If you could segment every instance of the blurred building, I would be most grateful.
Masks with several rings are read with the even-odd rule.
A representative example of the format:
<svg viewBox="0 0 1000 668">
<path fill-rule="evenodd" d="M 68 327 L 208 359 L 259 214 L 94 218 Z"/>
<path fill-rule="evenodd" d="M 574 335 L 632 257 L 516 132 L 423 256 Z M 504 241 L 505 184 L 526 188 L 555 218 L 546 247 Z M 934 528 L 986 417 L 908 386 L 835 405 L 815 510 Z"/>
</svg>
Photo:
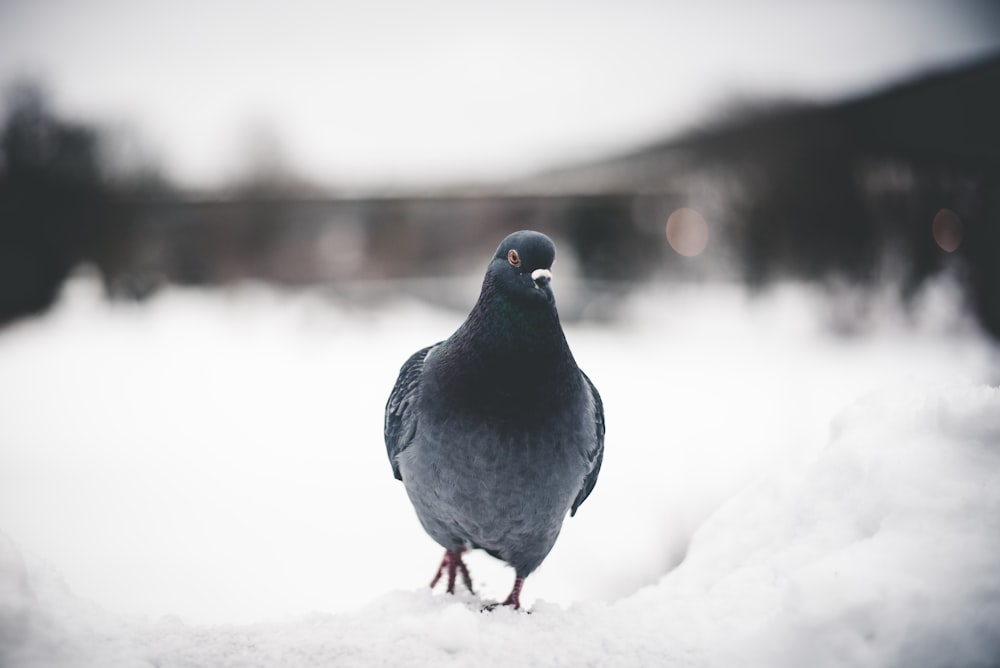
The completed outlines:
<svg viewBox="0 0 1000 668">
<path fill-rule="evenodd" d="M 24 187 L 15 138 L 25 132 L 14 115 L 8 118 L 0 199 L 7 279 L 1 303 L 7 317 L 32 305 L 9 296 L 28 264 L 10 258 L 50 242 L 59 248 L 55 284 L 75 261 L 88 260 L 99 265 L 112 295 L 141 298 L 163 283 L 216 285 L 251 279 L 298 286 L 319 285 L 374 294 L 409 289 L 431 300 L 457 301 L 450 292 L 428 287 L 433 279 L 479 272 L 498 240 L 513 229 L 536 228 L 556 238 L 564 271 L 578 280 L 566 310 L 569 316 L 610 316 L 613 297 L 643 282 L 660 278 L 739 279 L 758 287 L 783 277 L 866 286 L 891 278 L 908 294 L 945 267 L 959 274 L 984 325 L 1000 337 L 1000 97 L 1000 57 L 959 70 L 934 74 L 874 95 L 829 106 L 778 105 L 729 109 L 727 115 L 679 138 L 619 156 L 501 184 L 367 198 L 341 198 L 265 182 L 237 191 L 193 198 L 168 189 L 108 188 L 106 198 L 81 194 L 105 192 L 98 176 L 78 181 L 55 176 L 81 157 L 79 152 L 49 158 L 49 192 L 75 192 L 86 233 L 70 233 L 72 214 L 49 211 L 44 194 L 24 204 L 18 189 Z M 33 224 L 49 231 L 29 241 L 20 231 Z M 76 141 L 61 135 L 44 141 L 61 146 Z"/>
</svg>

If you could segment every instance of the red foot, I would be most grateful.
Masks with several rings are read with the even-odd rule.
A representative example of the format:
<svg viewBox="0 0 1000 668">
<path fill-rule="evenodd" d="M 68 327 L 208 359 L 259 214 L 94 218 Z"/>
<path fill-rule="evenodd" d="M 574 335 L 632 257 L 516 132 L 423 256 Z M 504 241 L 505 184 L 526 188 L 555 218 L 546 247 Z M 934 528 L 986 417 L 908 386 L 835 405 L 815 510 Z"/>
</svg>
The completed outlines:
<svg viewBox="0 0 1000 668">
<path fill-rule="evenodd" d="M 524 578 L 518 576 L 515 580 L 512 590 L 506 599 L 501 605 L 506 606 L 512 606 L 515 610 L 520 609 L 520 605 L 519 596 L 524 583 Z"/>
<path fill-rule="evenodd" d="M 474 593 L 470 574 L 467 567 L 462 560 L 461 555 L 465 548 L 457 550 L 447 550 L 436 574 L 429 585 L 433 590 L 447 567 L 448 576 L 447 593 L 454 594 L 456 576 L 457 572 L 461 572 L 463 582 L 469 592 Z"/>
<path fill-rule="evenodd" d="M 484 609 L 491 611 L 500 606 L 512 606 L 512 608 L 516 610 L 520 609 L 520 603 L 519 596 L 524 583 L 524 578 L 518 576 L 515 580 L 513 588 L 507 598 L 502 603 L 489 605 Z"/>
</svg>

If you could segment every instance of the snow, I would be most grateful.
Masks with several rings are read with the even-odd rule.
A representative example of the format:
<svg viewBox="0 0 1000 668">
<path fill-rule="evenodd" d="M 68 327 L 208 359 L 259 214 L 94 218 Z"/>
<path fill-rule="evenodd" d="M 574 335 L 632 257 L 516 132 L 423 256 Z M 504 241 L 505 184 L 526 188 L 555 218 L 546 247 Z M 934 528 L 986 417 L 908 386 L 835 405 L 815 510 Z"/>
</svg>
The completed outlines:
<svg viewBox="0 0 1000 668">
<path fill-rule="evenodd" d="M 566 327 L 574 354 L 602 392 L 608 416 L 607 454 L 600 481 L 541 568 L 527 580 L 523 601 L 532 613 L 480 612 L 483 602 L 503 598 L 514 574 L 483 554 L 467 559 L 481 597 L 432 594 L 426 586 L 442 555 L 421 529 L 384 456 L 381 411 L 398 368 L 413 350 L 448 335 L 463 315 L 405 302 L 369 309 L 254 286 L 223 292 L 169 290 L 145 306 L 102 304 L 91 281 L 77 280 L 53 312 L 0 333 L 0 666 L 533 665 L 990 666 L 1000 653 L 1000 399 L 998 350 L 965 318 L 956 288 L 945 280 L 928 287 L 909 315 L 878 294 L 866 334 L 831 335 L 829 302 L 812 289 L 790 284 L 751 300 L 736 286 L 660 286 L 630 298 L 622 323 Z"/>
</svg>

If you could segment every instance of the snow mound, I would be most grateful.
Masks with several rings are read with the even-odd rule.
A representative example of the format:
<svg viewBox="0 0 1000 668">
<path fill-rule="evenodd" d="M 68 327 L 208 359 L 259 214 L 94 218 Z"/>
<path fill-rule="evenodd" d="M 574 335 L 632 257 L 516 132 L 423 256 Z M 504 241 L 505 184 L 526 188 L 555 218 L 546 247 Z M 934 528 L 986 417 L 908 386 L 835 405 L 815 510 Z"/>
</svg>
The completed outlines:
<svg viewBox="0 0 1000 668">
<path fill-rule="evenodd" d="M 854 404 L 832 422 L 830 443 L 803 475 L 763 481 L 731 500 L 698 530 L 686 562 L 652 590 L 632 598 L 627 604 L 641 606 L 657 601 L 668 609 L 674 595 L 694 599 L 731 638 L 722 663 L 746 665 L 875 666 L 993 666 L 1000 656 L 1000 572 L 996 560 L 1000 545 L 1000 392 L 994 388 L 954 385 L 926 391 L 904 388 L 881 392 Z M 719 639 L 705 638 L 708 646 Z"/>
<path fill-rule="evenodd" d="M 286 622 L 240 626 L 189 626 L 174 618 L 147 620 L 116 617 L 72 596 L 50 570 L 22 557 L 6 536 L 0 536 L 0 665 L 21 668 L 40 666 L 501 666 L 634 665 L 667 666 L 993 666 L 1000 655 L 1000 568 L 1000 390 L 969 384 L 953 384 L 920 390 L 910 387 L 880 392 L 853 404 L 832 422 L 828 446 L 800 470 L 763 478 L 727 502 L 700 527 L 682 564 L 655 584 L 614 603 L 578 603 L 566 609 L 539 600 L 529 615 L 504 609 L 481 613 L 481 601 L 469 595 L 454 597 L 422 591 L 388 593 L 352 614 L 315 615 Z"/>
</svg>

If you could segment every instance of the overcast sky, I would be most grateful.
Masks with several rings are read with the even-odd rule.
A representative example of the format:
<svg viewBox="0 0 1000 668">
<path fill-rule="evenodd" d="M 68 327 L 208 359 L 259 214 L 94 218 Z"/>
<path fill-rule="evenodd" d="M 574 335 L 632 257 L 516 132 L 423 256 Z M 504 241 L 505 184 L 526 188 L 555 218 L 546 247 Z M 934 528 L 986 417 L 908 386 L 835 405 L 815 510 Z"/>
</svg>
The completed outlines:
<svg viewBox="0 0 1000 668">
<path fill-rule="evenodd" d="M 211 0 L 0 0 L 0 83 L 31 75 L 44 81 L 58 109 L 79 118 L 130 127 L 174 178 L 187 185 L 211 185 L 241 172 L 248 156 L 249 138 L 264 130 L 281 149 L 290 168 L 327 185 L 415 184 L 500 178 L 635 146 L 698 122 L 713 106 L 737 96 L 760 95 L 831 99 L 865 90 L 928 68 L 956 63 L 1000 50 L 1000 10 L 985 2 L 901 0 L 897 2 L 706 2 L 631 0 L 472 1 L 460 0 L 283 1 Z"/>
</svg>

